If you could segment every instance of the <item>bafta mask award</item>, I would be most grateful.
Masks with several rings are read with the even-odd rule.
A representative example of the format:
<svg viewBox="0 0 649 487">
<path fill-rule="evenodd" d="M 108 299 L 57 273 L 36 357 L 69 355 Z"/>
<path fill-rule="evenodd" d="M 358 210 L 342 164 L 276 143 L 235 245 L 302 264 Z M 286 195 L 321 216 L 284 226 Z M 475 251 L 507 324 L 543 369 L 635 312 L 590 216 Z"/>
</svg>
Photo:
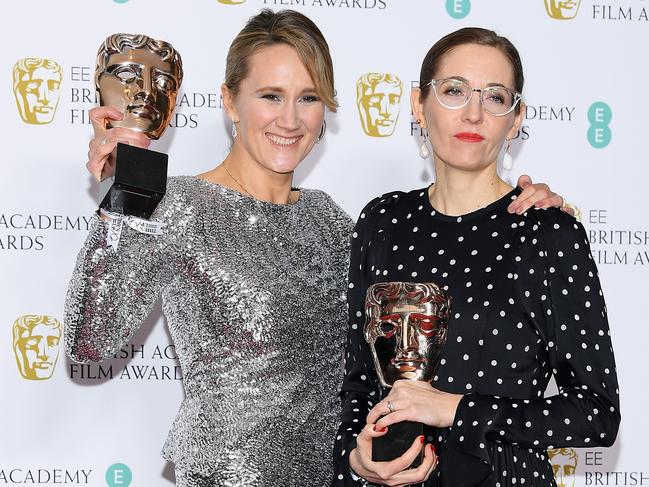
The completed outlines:
<svg viewBox="0 0 649 487">
<path fill-rule="evenodd" d="M 382 386 L 390 389 L 396 380 L 418 380 L 431 382 L 438 364 L 441 351 L 446 342 L 450 309 L 450 299 L 435 283 L 383 282 L 368 287 L 365 304 L 366 318 L 364 333 L 369 345 L 379 380 Z M 428 436 L 428 427 L 420 423 L 405 421 L 390 425 L 386 435 L 372 439 L 372 461 L 389 461 L 403 454 L 419 435 Z M 412 464 L 417 467 L 421 462 L 421 456 Z"/>
<path fill-rule="evenodd" d="M 108 127 L 125 127 L 143 133 L 153 140 L 159 139 L 170 123 L 183 75 L 181 56 L 169 43 L 141 35 L 119 33 L 109 36 L 99 48 L 95 73 L 95 84 L 101 106 L 113 106 L 123 113 L 122 121 L 112 121 Z M 110 170 L 108 181 L 110 187 L 99 206 L 108 212 L 148 219 L 166 192 L 168 155 L 162 153 L 118 143 L 113 156 L 115 167 Z"/>
</svg>

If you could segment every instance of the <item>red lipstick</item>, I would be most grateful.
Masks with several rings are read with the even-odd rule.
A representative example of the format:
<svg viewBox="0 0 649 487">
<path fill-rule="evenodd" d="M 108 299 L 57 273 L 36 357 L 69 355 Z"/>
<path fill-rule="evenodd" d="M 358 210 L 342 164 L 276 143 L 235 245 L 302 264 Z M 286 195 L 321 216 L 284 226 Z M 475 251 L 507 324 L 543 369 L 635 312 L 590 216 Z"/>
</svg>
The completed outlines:
<svg viewBox="0 0 649 487">
<path fill-rule="evenodd" d="M 477 133 L 463 132 L 461 132 L 456 134 L 455 133 L 454 137 L 462 141 L 474 143 L 483 141 L 484 137 Z"/>
</svg>

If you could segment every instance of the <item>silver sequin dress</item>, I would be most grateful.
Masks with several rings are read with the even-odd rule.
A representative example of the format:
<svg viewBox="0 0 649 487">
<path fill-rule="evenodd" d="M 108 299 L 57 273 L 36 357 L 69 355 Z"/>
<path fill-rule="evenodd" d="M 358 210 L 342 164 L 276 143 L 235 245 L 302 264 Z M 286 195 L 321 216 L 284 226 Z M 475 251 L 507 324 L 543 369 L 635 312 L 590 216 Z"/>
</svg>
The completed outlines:
<svg viewBox="0 0 649 487">
<path fill-rule="evenodd" d="M 324 192 L 304 189 L 295 205 L 279 205 L 258 201 L 226 188 L 194 177 L 169 178 L 167 193 L 152 219 L 167 223 L 162 236 L 144 235 L 124 226 L 117 253 L 106 246 L 107 223 L 97 217 L 79 257 L 68 291 L 65 313 L 65 341 L 69 357 L 80 362 L 95 362 L 111 356 L 129 341 L 160 295 L 184 376 L 185 397 L 163 448 L 163 456 L 176 465 L 178 485 L 241 486 L 328 486 L 332 473 L 331 451 L 339 412 L 337 393 L 341 379 L 346 316 L 345 292 L 351 220 Z"/>
</svg>

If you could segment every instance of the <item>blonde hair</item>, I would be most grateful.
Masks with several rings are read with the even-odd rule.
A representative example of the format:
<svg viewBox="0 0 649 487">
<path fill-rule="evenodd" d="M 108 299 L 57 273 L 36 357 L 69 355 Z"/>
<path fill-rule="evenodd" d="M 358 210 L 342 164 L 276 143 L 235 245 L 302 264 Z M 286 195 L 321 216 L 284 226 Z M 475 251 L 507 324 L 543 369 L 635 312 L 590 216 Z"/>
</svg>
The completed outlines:
<svg viewBox="0 0 649 487">
<path fill-rule="evenodd" d="M 258 15 L 251 17 L 233 41 L 229 49 L 226 60 L 225 84 L 232 94 L 236 96 L 241 81 L 247 77 L 249 69 L 248 62 L 251 55 L 263 48 L 278 44 L 285 44 L 293 48 L 304 65 L 314 83 L 316 91 L 324 103 L 331 111 L 336 112 L 338 105 L 335 96 L 333 65 L 328 45 L 323 35 L 316 25 L 306 16 L 293 10 L 282 10 L 276 13 L 269 9 L 263 9 Z"/>
</svg>

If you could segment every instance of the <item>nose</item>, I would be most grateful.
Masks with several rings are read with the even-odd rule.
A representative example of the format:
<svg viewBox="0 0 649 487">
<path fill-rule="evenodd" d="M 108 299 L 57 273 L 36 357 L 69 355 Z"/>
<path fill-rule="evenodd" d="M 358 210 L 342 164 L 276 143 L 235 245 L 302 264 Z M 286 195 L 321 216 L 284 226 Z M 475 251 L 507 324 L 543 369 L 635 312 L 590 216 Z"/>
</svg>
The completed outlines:
<svg viewBox="0 0 649 487">
<path fill-rule="evenodd" d="M 418 350 L 418 345 L 416 337 L 414 332 L 414 328 L 409 324 L 409 318 L 403 319 L 401 330 L 401 334 L 400 347 L 402 351 L 407 353 L 410 352 Z"/>
<path fill-rule="evenodd" d="M 135 95 L 133 99 L 139 99 L 145 101 L 149 101 L 154 99 L 153 94 L 153 83 L 151 73 L 148 69 L 142 69 L 141 76 L 138 80 L 137 85 L 139 89 Z"/>
<path fill-rule="evenodd" d="M 277 126 L 286 130 L 290 131 L 298 129 L 300 125 L 298 109 L 294 103 L 290 102 L 284 102 L 281 106 L 279 115 L 277 119 Z"/>
<path fill-rule="evenodd" d="M 482 121 L 484 114 L 481 102 L 481 91 L 473 91 L 471 97 L 469 101 L 465 107 L 463 107 L 463 119 L 471 123 L 478 123 Z"/>
</svg>

